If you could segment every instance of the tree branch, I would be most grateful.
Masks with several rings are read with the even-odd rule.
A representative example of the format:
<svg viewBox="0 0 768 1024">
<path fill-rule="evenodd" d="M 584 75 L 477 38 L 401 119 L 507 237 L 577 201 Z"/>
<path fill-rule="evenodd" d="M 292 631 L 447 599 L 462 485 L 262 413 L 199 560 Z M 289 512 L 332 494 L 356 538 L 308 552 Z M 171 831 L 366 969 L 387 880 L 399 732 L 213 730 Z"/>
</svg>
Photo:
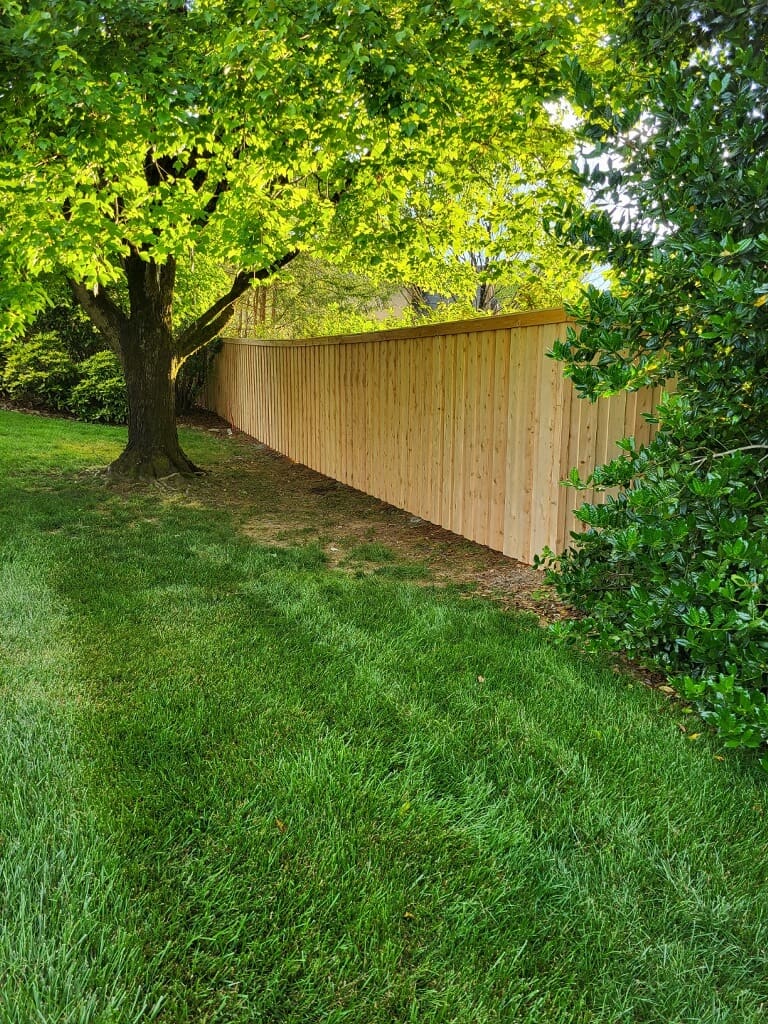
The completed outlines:
<svg viewBox="0 0 768 1024">
<path fill-rule="evenodd" d="M 197 226 L 204 228 L 208 223 L 211 217 L 216 210 L 221 196 L 231 188 L 226 178 L 222 178 L 216 185 L 210 198 L 203 208 L 203 212 L 201 216 L 194 219 L 193 223 Z M 194 187 L 197 192 L 202 187 L 203 181 L 198 185 L 193 182 Z M 206 172 L 198 172 L 199 176 Z"/>
<path fill-rule="evenodd" d="M 354 173 L 348 172 L 344 176 L 342 181 L 331 194 L 327 180 L 324 184 L 319 174 L 313 174 L 316 182 L 319 197 L 326 199 L 335 207 L 339 205 L 342 199 L 348 195 L 351 188 L 354 183 Z"/>
<path fill-rule="evenodd" d="M 292 251 L 275 261 L 268 267 L 253 271 L 240 271 L 235 277 L 229 291 L 213 304 L 178 336 L 175 346 L 175 353 L 178 359 L 183 360 L 218 336 L 234 314 L 234 305 L 238 298 L 248 290 L 253 282 L 266 280 L 283 268 L 298 255 L 298 251 Z"/>
<path fill-rule="evenodd" d="M 704 464 L 709 459 L 722 458 L 745 451 L 761 450 L 768 451 L 768 444 L 750 444 L 724 451 L 710 452 L 694 461 L 692 465 L 697 468 Z M 760 459 L 761 462 L 768 458 L 767 454 Z"/>
<path fill-rule="evenodd" d="M 199 193 L 207 183 L 209 176 L 208 167 L 198 165 L 201 160 L 208 161 L 214 157 L 213 152 L 206 149 L 200 150 L 193 148 L 186 157 L 156 154 L 154 148 L 150 147 L 145 154 L 143 168 L 146 182 L 149 186 L 154 188 L 166 181 L 186 178 L 190 181 L 195 192 Z M 220 197 L 231 188 L 227 176 L 222 176 L 215 186 L 211 196 L 203 208 L 202 214 L 192 222 L 197 226 L 205 227 L 218 206 Z M 233 162 L 239 159 L 242 151 L 240 147 L 236 147 L 232 155 Z"/>
<path fill-rule="evenodd" d="M 126 315 L 122 310 L 102 288 L 95 292 L 73 279 L 68 279 L 68 284 L 73 295 L 76 300 L 105 339 L 109 347 L 118 357 L 122 361 L 120 345 L 120 338 L 121 332 L 128 322 Z"/>
</svg>

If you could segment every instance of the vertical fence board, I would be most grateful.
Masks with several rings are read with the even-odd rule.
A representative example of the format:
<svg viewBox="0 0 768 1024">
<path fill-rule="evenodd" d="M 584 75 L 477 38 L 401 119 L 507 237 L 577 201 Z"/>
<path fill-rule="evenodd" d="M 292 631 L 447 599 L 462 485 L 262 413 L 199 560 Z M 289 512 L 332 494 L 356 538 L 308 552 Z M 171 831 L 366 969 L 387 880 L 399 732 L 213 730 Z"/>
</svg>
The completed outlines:
<svg viewBox="0 0 768 1024">
<path fill-rule="evenodd" d="M 427 498 L 427 467 L 431 456 L 428 429 L 430 414 L 429 403 L 427 358 L 429 349 L 429 340 L 419 339 L 412 347 L 414 360 L 413 365 L 413 375 L 414 387 L 412 413 L 414 426 L 413 435 L 413 448 L 415 456 L 412 460 L 413 474 L 411 492 L 414 496 L 414 507 L 418 515 L 428 518 L 431 512 Z"/>
<path fill-rule="evenodd" d="M 404 499 L 407 495 L 414 512 L 418 512 L 419 484 L 418 464 L 421 456 L 420 446 L 419 413 L 420 397 L 418 387 L 418 341 L 413 340 L 407 346 L 408 358 L 404 368 L 408 395 L 407 408 L 407 437 L 406 456 L 404 466 Z"/>
<path fill-rule="evenodd" d="M 468 354 L 466 333 L 458 336 L 455 351 L 455 385 L 456 405 L 454 411 L 454 455 L 452 468 L 453 474 L 453 501 L 451 530 L 464 536 L 463 526 L 466 485 L 466 456 L 467 452 L 466 429 L 468 398 Z"/>
<path fill-rule="evenodd" d="M 372 457 L 372 442 L 374 421 L 373 416 L 372 400 L 374 392 L 371 379 L 372 372 L 375 368 L 375 346 L 367 344 L 359 347 L 364 350 L 361 354 L 361 364 L 363 375 L 361 386 L 361 404 L 365 435 L 365 444 L 361 449 L 358 444 L 358 454 L 361 459 L 361 469 L 362 479 L 373 492 L 377 484 Z"/>
<path fill-rule="evenodd" d="M 224 341 L 205 391 L 206 406 L 271 447 L 316 470 L 520 560 L 529 561 L 546 545 L 558 551 L 568 544 L 570 531 L 581 529 L 573 510 L 584 501 L 602 500 L 602 495 L 561 486 L 573 466 L 586 478 L 596 465 L 616 456 L 615 440 L 633 434 L 638 444 L 648 443 L 654 430 L 642 415 L 654 411 L 663 391 L 658 387 L 595 402 L 580 400 L 558 365 L 544 355 L 568 322 L 561 310 L 538 313 L 337 338 L 286 342 Z"/>
<path fill-rule="evenodd" d="M 539 415 L 539 425 L 533 493 L 534 497 L 534 510 L 530 534 L 530 551 L 531 558 L 557 536 L 559 528 L 560 491 L 560 459 L 556 454 L 562 451 L 564 427 L 563 395 L 565 382 L 560 367 L 545 355 L 555 339 L 551 328 L 543 327 L 539 330 L 538 344 L 540 372 L 540 382 L 538 395 Z"/>
<path fill-rule="evenodd" d="M 520 526 L 523 510 L 521 498 L 524 475 L 524 451 L 523 447 L 527 406 L 527 379 L 528 361 L 522 345 L 523 331 L 514 328 L 510 333 L 509 347 L 510 375 L 507 426 L 507 453 L 504 495 L 504 553 L 511 555 L 515 552 L 521 552 L 524 543 Z"/>
<path fill-rule="evenodd" d="M 337 445 L 337 464 L 333 475 L 338 480 L 351 484 L 352 467 L 349 455 L 350 442 L 349 431 L 351 386 L 350 382 L 349 347 L 341 344 L 336 350 L 338 357 L 338 387 L 341 398 L 338 409 L 339 413 L 338 433 L 341 443 Z"/>
<path fill-rule="evenodd" d="M 443 357 L 442 417 L 443 431 L 442 451 L 443 455 L 442 478 L 442 487 L 440 505 L 441 514 L 438 522 L 450 529 L 451 516 L 454 502 L 453 493 L 453 468 L 455 452 L 455 437 L 454 424 L 456 404 L 455 397 L 456 376 L 455 363 L 456 337 L 443 335 L 442 339 Z"/>
<path fill-rule="evenodd" d="M 477 456 L 476 445 L 475 422 L 477 406 L 477 380 L 478 372 L 475 341 L 477 335 L 465 334 L 463 341 L 464 413 L 463 452 L 463 466 L 460 480 L 463 485 L 461 489 L 460 534 L 474 540 L 473 523 L 473 514 L 476 497 L 476 462 Z"/>
<path fill-rule="evenodd" d="M 388 414 L 389 382 L 391 382 L 391 345 L 374 346 L 378 352 L 376 367 L 377 378 L 374 382 L 376 396 L 375 411 L 378 418 L 374 428 L 374 449 L 373 455 L 377 463 L 377 487 L 375 493 L 385 501 L 391 501 L 392 485 L 391 442 L 392 424 Z"/>
<path fill-rule="evenodd" d="M 523 561 L 530 562 L 534 553 L 533 546 L 533 533 L 537 530 L 536 513 L 536 489 L 538 439 L 541 428 L 542 409 L 537 397 L 539 393 L 542 370 L 542 362 L 538 341 L 538 332 L 527 332 L 522 338 L 525 349 L 525 357 L 529 372 L 529 385 L 524 399 L 525 421 L 523 427 L 523 442 L 524 464 L 521 497 L 521 514 L 519 524 L 521 531 L 520 542 Z"/>
<path fill-rule="evenodd" d="M 492 365 L 493 381 L 493 421 L 490 481 L 490 503 L 487 545 L 498 550 L 504 549 L 504 502 L 508 433 L 508 425 L 510 350 L 509 332 L 495 331 L 494 361 Z"/>
<path fill-rule="evenodd" d="M 487 330 L 476 336 L 477 349 L 478 381 L 477 394 L 478 400 L 475 413 L 474 424 L 477 457 L 475 466 L 476 480 L 476 497 L 473 512 L 473 530 L 475 537 L 479 538 L 481 543 L 486 543 L 489 536 L 490 504 L 492 497 L 491 481 L 494 422 L 493 379 L 495 352 L 495 332 Z"/>
<path fill-rule="evenodd" d="M 435 468 L 434 487 L 434 499 L 433 506 L 436 511 L 437 519 L 442 520 L 442 513 L 445 489 L 449 486 L 446 469 L 448 462 L 448 456 L 446 446 L 446 377 L 448 373 L 448 346 L 449 338 L 442 334 L 436 341 L 437 349 L 435 392 L 438 414 L 436 450 L 438 454 L 438 461 Z"/>
<path fill-rule="evenodd" d="M 406 494 L 407 468 L 409 438 L 408 434 L 409 412 L 408 367 L 410 356 L 410 342 L 394 348 L 393 355 L 395 364 L 394 373 L 396 388 L 391 397 L 392 405 L 392 417 L 395 428 L 393 440 L 393 451 L 392 456 L 396 469 L 394 494 L 395 498 L 394 504 L 400 507 L 404 507 L 403 501 Z"/>
<path fill-rule="evenodd" d="M 338 406 L 343 399 L 340 393 L 337 374 L 338 354 L 338 347 L 330 347 L 326 351 L 327 371 L 328 421 L 327 443 L 324 472 L 333 477 L 336 475 L 336 451 L 339 443 L 338 424 Z"/>
<path fill-rule="evenodd" d="M 578 460 L 579 433 L 578 418 L 578 398 L 574 388 L 567 380 L 563 379 L 562 394 L 562 427 L 560 445 L 560 458 L 557 479 L 558 508 L 557 529 L 555 537 L 556 543 L 547 545 L 555 551 L 562 551 L 567 545 L 572 526 L 572 512 L 575 502 L 575 490 L 562 484 Z"/>
</svg>

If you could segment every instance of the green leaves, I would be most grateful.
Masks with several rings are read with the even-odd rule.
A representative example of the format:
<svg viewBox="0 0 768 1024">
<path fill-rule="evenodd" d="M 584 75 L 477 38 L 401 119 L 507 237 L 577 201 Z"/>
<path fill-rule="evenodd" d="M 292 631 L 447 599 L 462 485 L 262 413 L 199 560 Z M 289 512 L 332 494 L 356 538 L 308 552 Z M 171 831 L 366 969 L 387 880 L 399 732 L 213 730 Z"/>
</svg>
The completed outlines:
<svg viewBox="0 0 768 1024">
<path fill-rule="evenodd" d="M 586 612 L 579 628 L 593 641 L 664 669 L 679 692 L 696 703 L 729 746 L 762 747 L 768 740 L 768 537 L 766 469 L 768 462 L 768 271 L 765 112 L 768 105 L 768 61 L 753 39 L 766 35 L 759 4 L 743 5 L 741 16 L 731 21 L 720 4 L 682 3 L 665 8 L 641 1 L 634 11 L 635 29 L 624 45 L 646 64 L 642 114 L 630 131 L 615 129 L 628 118 L 605 119 L 576 70 L 570 75 L 595 125 L 602 126 L 590 176 L 598 210 L 574 217 L 562 234 L 590 244 L 597 260 L 611 262 L 616 282 L 609 293 L 587 292 L 574 311 L 582 327 L 553 349 L 580 391 L 589 398 L 674 377 L 676 394 L 660 406 L 657 438 L 646 448 L 623 445 L 625 456 L 594 472 L 596 486 L 619 488 L 604 506 L 583 506 L 578 516 L 589 528 L 559 560 L 554 580 L 560 592 Z M 619 177 L 607 171 L 605 154 L 611 146 L 622 169 Z"/>
<path fill-rule="evenodd" d="M 145 0 L 107 0 L 99 6 L 68 0 L 6 5 L 0 26 L 0 214 L 8 259 L 2 259 L 0 302 L 10 309 L 22 295 L 15 283 L 60 268 L 89 286 L 112 284 L 121 274 L 121 260 L 133 249 L 158 262 L 194 250 L 257 270 L 298 246 L 340 260 L 339 235 L 356 240 L 357 252 L 378 261 L 389 245 L 414 269 L 443 259 L 453 211 L 418 196 L 431 230 L 410 230 L 406 202 L 429 180 L 451 197 L 488 180 L 496 165 L 525 166 L 528 182 L 542 181 L 566 198 L 575 196 L 566 168 L 570 134 L 554 125 L 541 104 L 563 91 L 558 65 L 572 51 L 590 68 L 605 59 L 595 44 L 605 25 L 589 3 L 542 2 L 513 9 L 494 0 L 467 0 L 448 6 L 390 0 L 376 5 L 318 0 L 302 5 L 213 0 L 169 6 Z M 508 199 L 491 189 L 499 218 L 519 227 L 515 250 L 523 250 L 531 219 L 541 221 L 540 197 Z"/>
</svg>

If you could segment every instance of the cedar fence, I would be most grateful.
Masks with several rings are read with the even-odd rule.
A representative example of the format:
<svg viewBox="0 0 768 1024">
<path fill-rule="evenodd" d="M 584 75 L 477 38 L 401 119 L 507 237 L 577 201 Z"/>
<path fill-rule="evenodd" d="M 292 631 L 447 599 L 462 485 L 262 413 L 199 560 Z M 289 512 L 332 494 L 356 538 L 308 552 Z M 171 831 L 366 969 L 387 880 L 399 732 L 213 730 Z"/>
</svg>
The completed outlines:
<svg viewBox="0 0 768 1024">
<path fill-rule="evenodd" d="M 618 453 L 614 442 L 631 434 L 641 443 L 650 440 L 651 427 L 642 416 L 657 406 L 661 389 L 619 395 L 593 404 L 579 399 L 559 364 L 545 354 L 564 333 L 568 321 L 562 309 L 538 312 L 337 337 L 286 341 L 226 339 L 215 362 L 206 395 L 207 408 L 289 458 L 463 536 L 529 564 L 545 545 L 557 551 L 567 546 L 570 531 L 582 528 L 572 511 L 584 500 L 600 500 L 599 496 L 565 487 L 560 483 L 575 466 L 583 476 Z"/>
</svg>

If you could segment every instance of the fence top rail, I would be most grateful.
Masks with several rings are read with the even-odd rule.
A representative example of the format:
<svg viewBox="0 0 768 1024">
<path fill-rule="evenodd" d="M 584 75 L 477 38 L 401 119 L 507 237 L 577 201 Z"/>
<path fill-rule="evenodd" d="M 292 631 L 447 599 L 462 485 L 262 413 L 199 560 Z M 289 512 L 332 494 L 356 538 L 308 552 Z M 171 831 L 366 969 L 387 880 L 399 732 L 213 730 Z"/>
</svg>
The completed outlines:
<svg viewBox="0 0 768 1024">
<path fill-rule="evenodd" d="M 573 322 L 562 307 L 528 312 L 480 317 L 456 321 L 435 323 L 354 334 L 298 339 L 255 339 L 223 336 L 221 340 L 228 344 L 261 347 L 306 347 L 328 345 L 341 345 L 393 341 L 409 338 L 433 337 L 504 330 Z"/>
</svg>

